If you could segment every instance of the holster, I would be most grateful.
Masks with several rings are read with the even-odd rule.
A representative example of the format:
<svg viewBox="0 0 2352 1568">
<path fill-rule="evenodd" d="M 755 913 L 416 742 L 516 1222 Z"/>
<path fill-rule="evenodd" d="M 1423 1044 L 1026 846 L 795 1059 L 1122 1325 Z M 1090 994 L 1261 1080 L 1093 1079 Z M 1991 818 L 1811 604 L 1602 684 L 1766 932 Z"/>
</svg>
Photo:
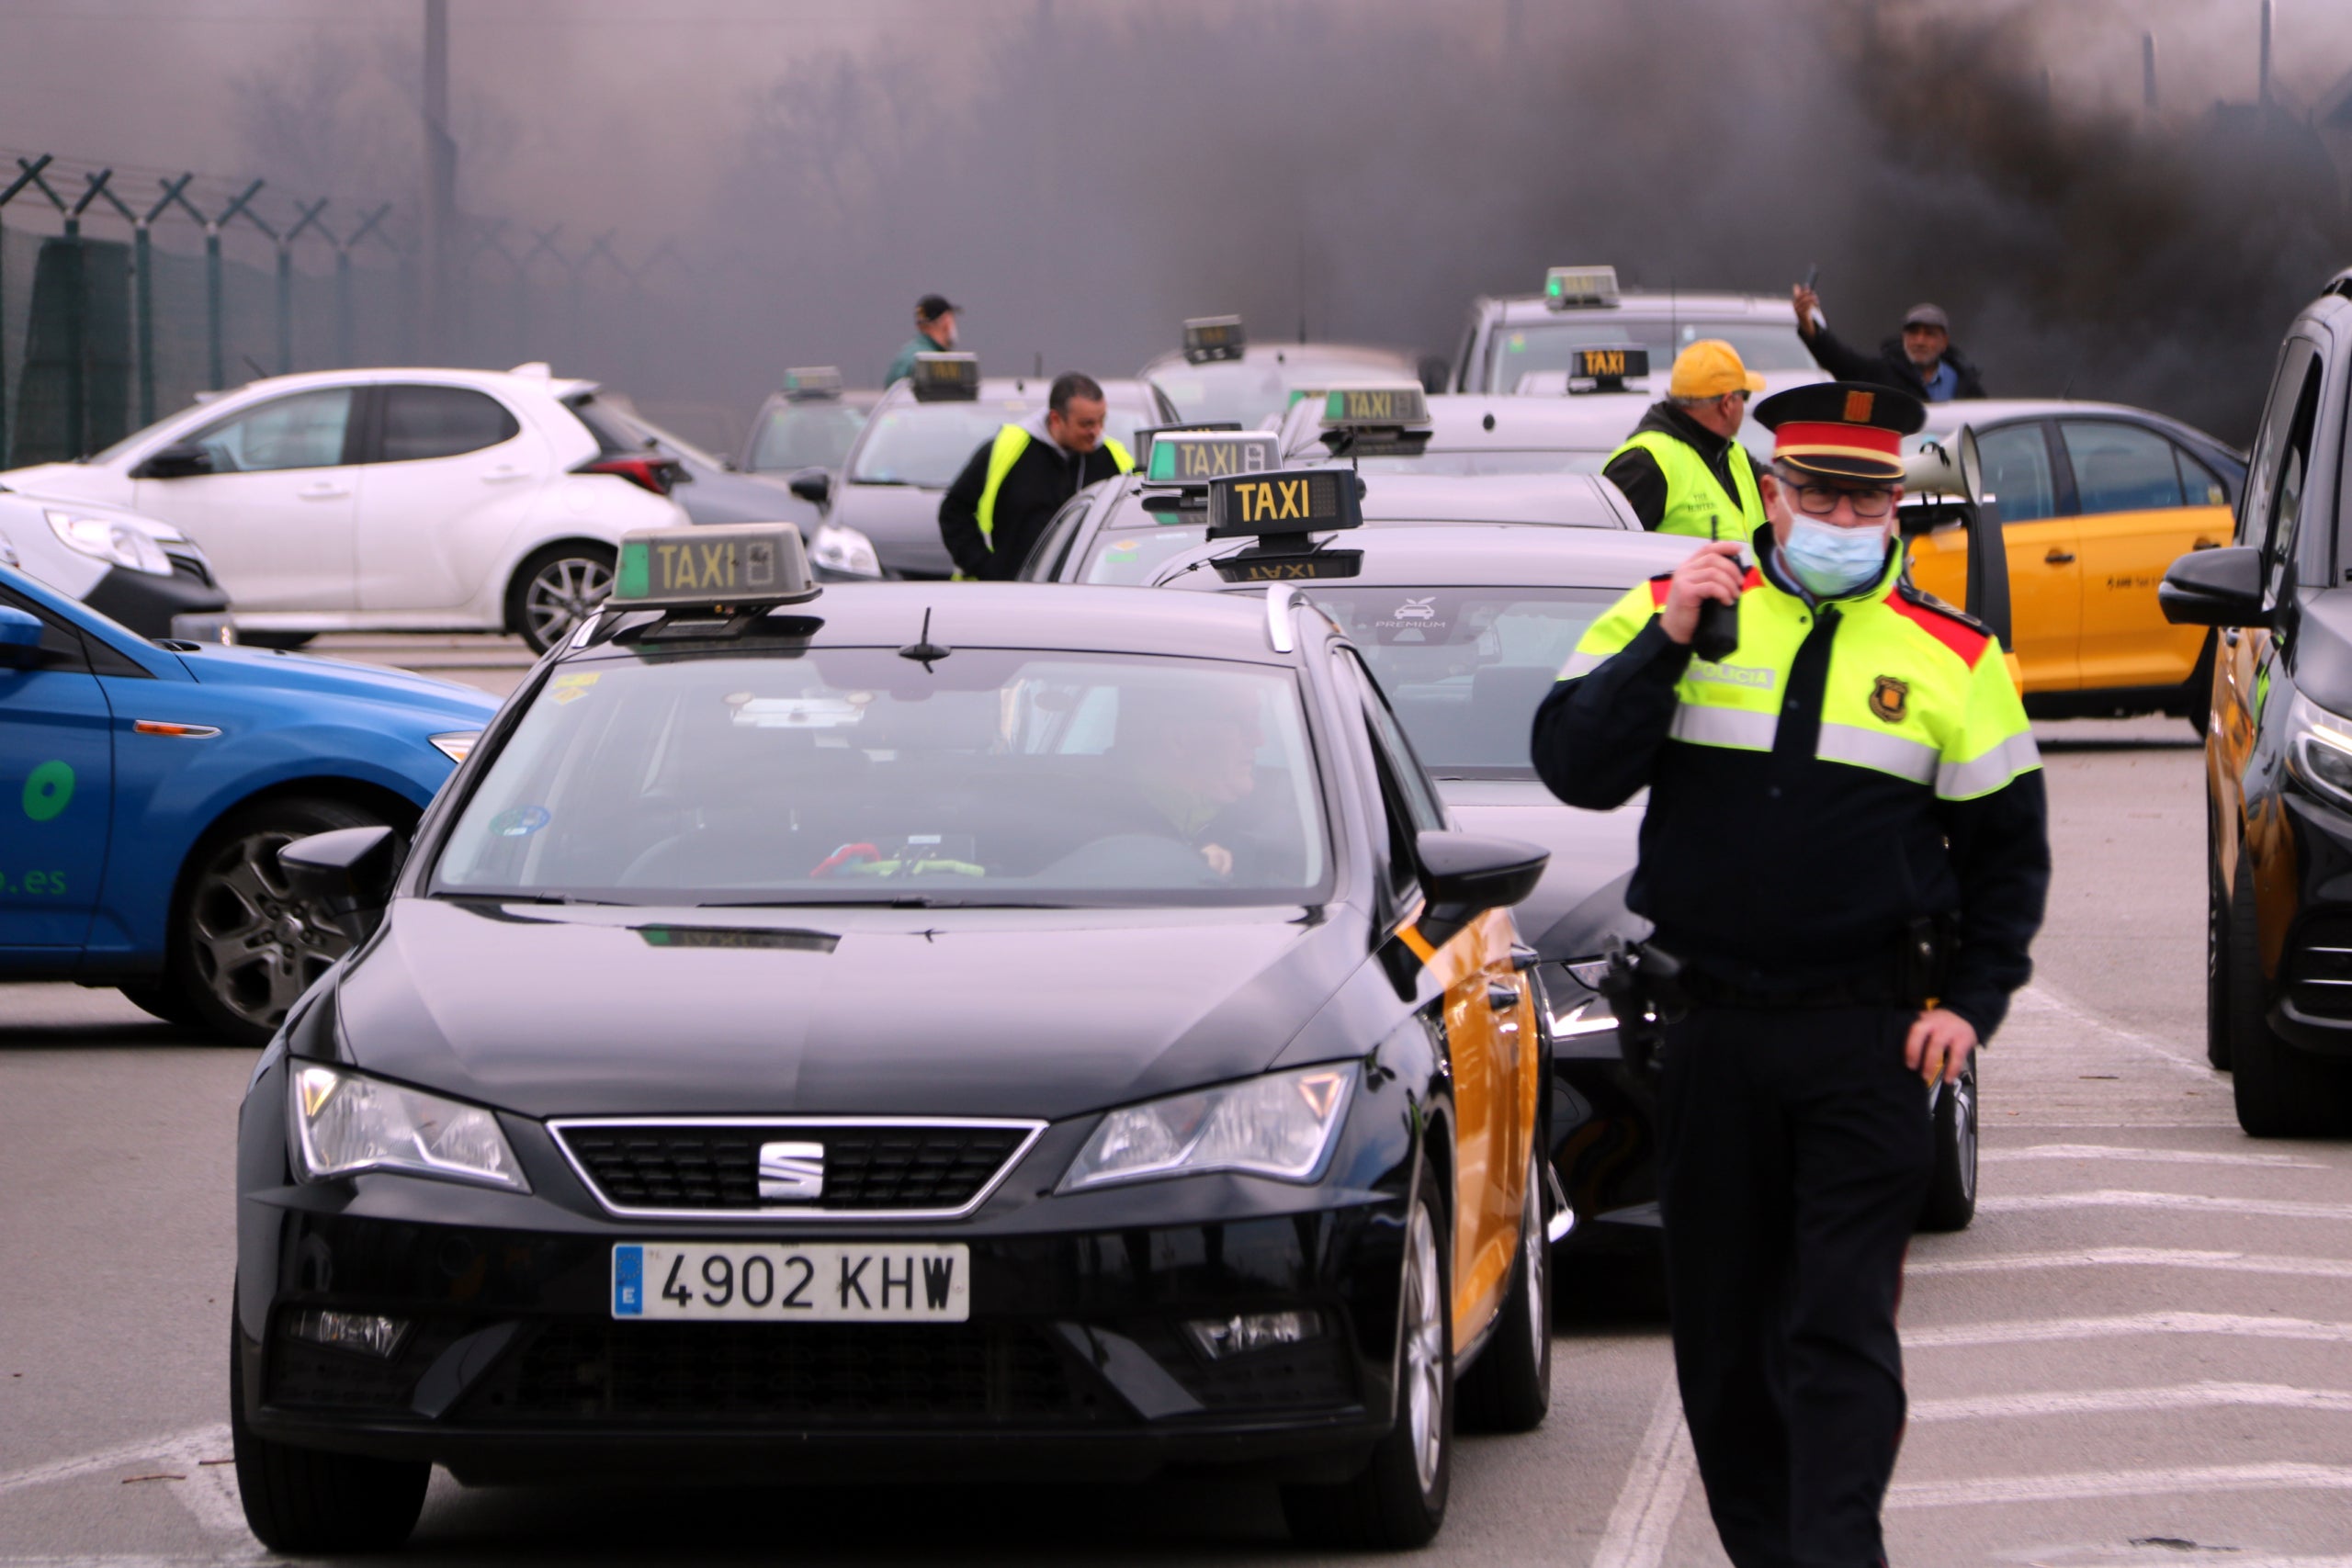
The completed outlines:
<svg viewBox="0 0 2352 1568">
<path fill-rule="evenodd" d="M 1919 916 L 1907 922 L 1896 958 L 1895 974 L 1898 998 L 1903 1004 L 1924 1009 L 1934 1005 L 1948 987 L 1958 945 L 1958 915 Z"/>
<path fill-rule="evenodd" d="M 1603 951 L 1609 965 L 1599 987 L 1617 1021 L 1617 1032 L 1622 1055 L 1629 1070 L 1639 1079 L 1650 1080 L 1661 1070 L 1665 1025 L 1687 1015 L 1690 1000 L 1683 985 L 1684 964 L 1655 942 L 1627 944 L 1612 937 Z"/>
</svg>

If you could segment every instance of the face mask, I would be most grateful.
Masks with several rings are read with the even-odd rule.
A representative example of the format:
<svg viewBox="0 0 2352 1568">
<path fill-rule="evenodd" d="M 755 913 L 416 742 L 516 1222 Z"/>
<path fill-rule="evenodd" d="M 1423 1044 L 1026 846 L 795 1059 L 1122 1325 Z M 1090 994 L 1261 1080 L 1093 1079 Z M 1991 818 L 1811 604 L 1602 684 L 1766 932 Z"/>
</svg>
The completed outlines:
<svg viewBox="0 0 2352 1568">
<path fill-rule="evenodd" d="M 1875 579 L 1885 565 L 1886 534 L 1883 528 L 1844 528 L 1802 517 L 1796 519 L 1785 544 L 1781 547 L 1781 557 L 1797 581 L 1817 598 L 1835 598 L 1860 589 Z"/>
</svg>

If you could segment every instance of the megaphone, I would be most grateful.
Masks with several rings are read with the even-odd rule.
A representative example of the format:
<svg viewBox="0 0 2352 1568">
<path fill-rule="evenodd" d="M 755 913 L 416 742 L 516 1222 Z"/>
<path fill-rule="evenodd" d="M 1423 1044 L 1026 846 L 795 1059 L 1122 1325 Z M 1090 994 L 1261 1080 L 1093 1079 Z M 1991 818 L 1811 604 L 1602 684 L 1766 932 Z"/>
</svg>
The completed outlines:
<svg viewBox="0 0 2352 1568">
<path fill-rule="evenodd" d="M 1973 502 L 1983 499 L 1981 461 L 1973 427 L 1963 427 L 1949 445 L 1930 438 L 1923 443 L 1920 450 L 1905 459 L 1903 484 L 1906 493 L 1944 495 Z"/>
</svg>

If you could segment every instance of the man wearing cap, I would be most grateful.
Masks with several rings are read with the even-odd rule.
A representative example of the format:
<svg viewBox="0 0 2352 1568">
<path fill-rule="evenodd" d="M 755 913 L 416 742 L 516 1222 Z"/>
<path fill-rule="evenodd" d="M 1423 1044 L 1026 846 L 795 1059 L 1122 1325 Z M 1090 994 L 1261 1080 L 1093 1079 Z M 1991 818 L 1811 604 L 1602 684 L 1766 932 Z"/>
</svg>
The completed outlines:
<svg viewBox="0 0 2352 1568">
<path fill-rule="evenodd" d="M 1101 384 L 1082 372 L 1067 372 L 1052 382 L 1045 413 L 1026 423 L 1007 423 L 978 447 L 941 501 L 938 515 L 943 540 L 961 578 L 999 581 L 1013 579 L 1056 513 L 1084 486 L 1133 470 L 1134 460 L 1120 442 L 1104 434 L 1108 406 Z"/>
<path fill-rule="evenodd" d="M 1949 315 L 1933 303 L 1917 303 L 1905 314 L 1899 337 L 1884 339 L 1876 356 L 1860 354 L 1838 339 L 1818 316 L 1819 295 L 1802 283 L 1792 290 L 1799 332 L 1817 365 L 1836 378 L 1894 388 L 1930 403 L 1986 397 L 1978 370 L 1951 342 Z"/>
<path fill-rule="evenodd" d="M 1606 810 L 1650 788 L 1627 904 L 1657 928 L 1646 948 L 1681 962 L 1680 986 L 1649 996 L 1664 1021 L 1660 1198 L 1677 1370 L 1689 1427 L 1718 1534 L 1739 1565 L 1883 1563 L 1879 1513 L 1906 1413 L 1895 1320 L 1903 1257 L 1929 1184 L 1934 1156 L 1930 1092 L 1955 1082 L 2027 977 L 2049 877 L 2044 792 L 2035 747 L 1999 644 L 1974 622 L 1907 586 L 1894 525 L 1902 438 L 1925 422 L 1918 400 L 1874 384 L 1838 382 L 1780 392 L 1756 411 L 1776 441 L 1751 570 L 1729 543 L 1702 545 L 1673 572 L 1643 584 L 1593 623 L 1533 721 L 1533 762 L 1552 791 L 1572 806 Z M 1702 604 L 1736 605 L 1737 646 L 1713 662 L 1691 652 Z"/>
<path fill-rule="evenodd" d="M 911 375 L 917 354 L 953 351 L 956 344 L 956 307 L 939 294 L 927 294 L 919 300 L 914 310 L 916 334 L 904 344 L 891 364 L 883 382 L 885 389 Z"/>
<path fill-rule="evenodd" d="M 1764 470 L 1735 438 L 1744 421 L 1747 398 L 1766 386 L 1762 378 L 1747 371 L 1734 347 L 1723 340 L 1706 339 L 1685 347 L 1673 363 L 1667 399 L 1653 405 L 1627 441 L 1612 453 L 1602 472 L 1623 492 L 1645 528 L 1657 532 L 1744 541 L 1766 525 L 1757 480 Z"/>
</svg>

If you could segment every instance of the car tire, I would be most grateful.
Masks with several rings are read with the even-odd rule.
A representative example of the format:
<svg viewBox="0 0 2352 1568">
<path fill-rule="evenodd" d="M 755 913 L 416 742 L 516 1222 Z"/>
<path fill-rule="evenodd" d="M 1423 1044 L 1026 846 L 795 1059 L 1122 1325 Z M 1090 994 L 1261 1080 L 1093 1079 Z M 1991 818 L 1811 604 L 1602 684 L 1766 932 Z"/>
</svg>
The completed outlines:
<svg viewBox="0 0 2352 1568">
<path fill-rule="evenodd" d="M 311 796 L 265 801 L 231 813 L 204 836 L 184 867 L 167 936 L 167 985 L 204 1028 L 241 1044 L 266 1044 L 295 998 L 352 945 L 348 936 L 322 910 L 295 897 L 277 858 L 278 850 L 297 839 L 341 829 L 385 825 L 381 817 L 342 802 Z"/>
<path fill-rule="evenodd" d="M 2232 1029 L 2229 906 L 2222 888 L 2212 850 L 2213 836 L 2209 818 L 2208 876 L 2208 966 L 2206 990 L 2206 1053 L 2210 1065 L 2219 1072 L 2232 1070 L 2231 1032 Z"/>
<path fill-rule="evenodd" d="M 1916 1227 L 1923 1232 L 1948 1233 L 1964 1230 L 1973 1223 L 1977 1190 L 1979 1118 L 1976 1074 L 1972 1065 L 1957 1082 L 1946 1084 L 1939 1096 L 1932 1116 L 1934 1163 L 1928 1193 Z"/>
<path fill-rule="evenodd" d="M 2305 1053 L 2280 1037 L 2268 1024 L 2260 967 L 2254 878 L 2250 863 L 2241 858 L 2229 910 L 2224 974 L 2235 1111 L 2243 1131 L 2254 1137 L 2296 1137 L 2325 1135 L 2343 1129 L 2351 1087 L 2345 1067 Z"/>
<path fill-rule="evenodd" d="M 1461 1377 L 1457 1391 L 1457 1423 L 1460 1430 L 1490 1433 L 1524 1433 L 1540 1427 L 1548 1414 L 1552 1363 L 1552 1248 L 1546 1231 L 1552 1207 L 1546 1172 L 1539 1157 L 1532 1154 L 1521 1222 L 1523 1235 L 1510 1281 L 1498 1310 L 1497 1328 L 1475 1363 Z"/>
<path fill-rule="evenodd" d="M 1450 1300 L 1450 1232 L 1426 1165 L 1408 1202 L 1400 1293 L 1396 1419 L 1361 1473 L 1340 1485 L 1287 1485 L 1281 1493 L 1285 1517 L 1294 1537 L 1306 1545 L 1341 1549 L 1399 1550 L 1419 1548 L 1434 1537 L 1443 1521 L 1449 1494 L 1454 1413 Z"/>
<path fill-rule="evenodd" d="M 151 985 L 121 986 L 117 987 L 122 996 L 133 1005 L 152 1017 L 183 1028 L 203 1029 L 209 1026 L 183 992 L 167 983 Z"/>
<path fill-rule="evenodd" d="M 232 1448 L 241 1501 L 249 1529 L 265 1547 L 289 1555 L 388 1552 L 398 1549 L 407 1540 L 421 1513 L 432 1467 L 426 1461 L 389 1460 L 299 1448 L 257 1436 L 246 1426 L 243 1351 L 232 1306 L 231 1376 Z"/>
<path fill-rule="evenodd" d="M 507 595 L 506 618 L 509 627 L 518 633 L 534 653 L 543 653 L 570 636 L 581 618 L 602 602 L 611 588 L 616 554 L 610 547 L 584 540 L 550 545 L 524 560 L 512 580 Z"/>
</svg>

